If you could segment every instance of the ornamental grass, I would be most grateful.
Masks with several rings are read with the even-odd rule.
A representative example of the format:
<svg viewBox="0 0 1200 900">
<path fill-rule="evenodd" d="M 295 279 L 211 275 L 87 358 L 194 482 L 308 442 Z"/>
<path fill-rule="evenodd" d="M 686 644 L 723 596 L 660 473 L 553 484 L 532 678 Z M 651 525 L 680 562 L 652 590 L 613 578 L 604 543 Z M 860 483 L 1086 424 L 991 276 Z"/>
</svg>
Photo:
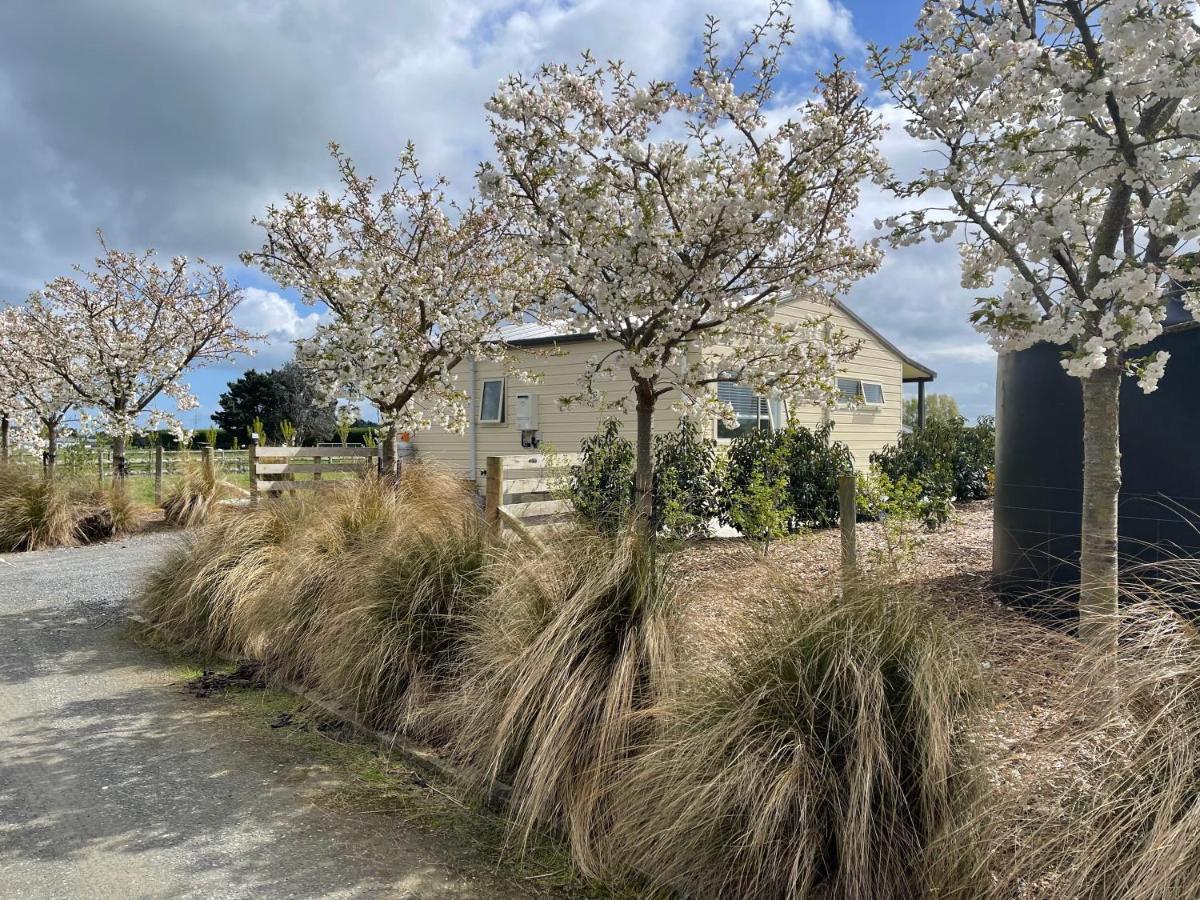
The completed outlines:
<svg viewBox="0 0 1200 900">
<path fill-rule="evenodd" d="M 215 466 L 211 460 L 188 460 L 180 477 L 169 485 L 162 504 L 166 521 L 171 524 L 189 528 L 204 524 L 220 509 L 221 501 L 239 494 L 239 489 L 219 477 Z"/>
<path fill-rule="evenodd" d="M 1200 631 L 1178 611 L 1200 601 L 1200 560 L 1181 559 L 1127 568 L 1124 605 L 1119 616 L 1120 643 L 1116 654 L 1083 648 L 1062 688 L 1062 704 L 1071 714 L 1058 723 L 1048 739 L 1045 754 L 1053 759 L 1077 761 L 1064 774 L 1061 765 L 1033 770 L 1015 789 L 975 808 L 965 835 L 995 862 L 988 869 L 989 897 L 1031 896 L 1161 900 L 1196 895 L 1200 879 Z"/>
<path fill-rule="evenodd" d="M 979 788 L 974 770 L 956 742 L 957 729 L 983 698 L 979 661 L 930 599 L 883 581 L 863 580 L 843 595 L 835 588 L 816 598 L 780 581 L 775 606 L 760 629 L 742 635 L 728 650 L 728 663 L 698 674 L 665 709 L 662 727 L 626 770 L 610 812 L 612 824 L 603 855 L 612 872 L 636 879 L 651 873 L 656 881 L 695 897 L 846 898 L 916 896 L 929 886 L 929 867 L 938 853 L 967 851 L 946 841 Z"/>
<path fill-rule="evenodd" d="M 253 508 L 233 509 L 191 533 L 146 583 L 140 600 L 143 613 L 168 639 L 206 651 L 255 658 L 277 679 L 302 683 L 345 705 L 361 719 L 377 727 L 417 730 L 415 698 L 430 695 L 449 671 L 460 637 L 462 608 L 474 595 L 487 551 L 486 533 L 473 499 L 458 479 L 430 466 L 408 466 L 397 486 L 373 478 L 343 482 L 317 493 L 268 499 Z"/>
<path fill-rule="evenodd" d="M 648 545 L 631 529 L 610 537 L 581 529 L 559 532 L 544 553 L 512 550 L 497 561 L 486 598 L 472 607 L 462 664 L 462 677 L 449 708 L 455 751 L 476 769 L 485 788 L 500 780 L 512 786 L 510 816 L 524 839 L 539 826 L 559 829 L 569 842 L 575 863 L 586 873 L 596 874 L 602 867 L 597 852 L 611 817 L 612 790 L 653 728 L 653 711 L 670 689 L 674 667 L 673 627 L 678 600 Z"/>
<path fill-rule="evenodd" d="M 1 464 L 0 469 L 0 552 L 14 552 L 74 546 L 110 538 L 131 532 L 140 525 L 144 512 L 121 488 L 99 488 L 89 481 L 61 476 L 47 480 L 40 469 L 14 464 Z"/>
<path fill-rule="evenodd" d="M 544 549 L 490 539 L 469 488 L 437 469 L 409 465 L 398 485 L 367 479 L 227 512 L 189 534 L 145 586 L 145 615 L 176 643 L 262 661 L 267 672 L 333 700 L 373 727 L 418 736 L 465 766 L 480 797 L 506 783 L 515 844 L 547 828 L 563 836 L 578 870 L 625 890 L 709 898 L 1018 897 L 1164 898 L 1190 895 L 1200 880 L 1200 639 L 1194 626 L 1168 607 L 1200 598 L 1200 563 L 1164 567 L 1130 593 L 1117 656 L 1097 656 L 1069 637 L 1024 622 L 958 610 L 918 581 L 870 571 L 847 590 L 761 564 L 751 612 L 733 617 L 710 639 L 714 620 L 690 608 L 672 572 L 686 556 L 658 554 L 629 530 L 608 536 L 572 526 L 546 535 Z"/>
</svg>

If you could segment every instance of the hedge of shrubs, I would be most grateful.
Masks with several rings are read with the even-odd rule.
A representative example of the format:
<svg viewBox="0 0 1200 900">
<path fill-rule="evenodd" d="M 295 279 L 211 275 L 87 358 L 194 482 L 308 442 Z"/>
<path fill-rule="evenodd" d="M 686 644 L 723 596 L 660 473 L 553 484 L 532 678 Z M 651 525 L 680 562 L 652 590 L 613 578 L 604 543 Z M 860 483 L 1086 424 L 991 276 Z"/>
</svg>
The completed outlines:
<svg viewBox="0 0 1200 900">
<path fill-rule="evenodd" d="M 723 455 L 692 419 L 683 419 L 676 431 L 655 436 L 655 528 L 660 533 L 683 539 L 707 536 L 710 522 L 718 520 L 765 546 L 780 535 L 835 525 L 838 518 L 837 476 L 853 470 L 853 459 L 847 444 L 834 440 L 832 423 L 810 428 L 791 423 L 782 429 L 750 431 L 732 440 Z M 953 500 L 971 501 L 990 497 L 995 449 L 994 421 L 986 416 L 973 426 L 958 418 L 930 421 L 924 428 L 901 435 L 897 443 L 871 455 L 874 484 L 894 485 L 912 498 L 918 516 L 930 530 L 947 523 Z M 569 469 L 565 492 L 582 518 L 608 533 L 615 533 L 626 520 L 633 502 L 634 448 L 613 418 L 582 443 L 580 462 Z M 861 505 L 863 515 L 870 516 L 875 504 Z"/>
<path fill-rule="evenodd" d="M 995 459 L 995 426 L 993 417 L 981 417 L 974 426 L 968 426 L 962 416 L 928 421 L 925 426 L 902 435 L 897 443 L 871 455 L 871 462 L 892 480 L 906 478 L 921 484 L 929 494 L 945 496 L 961 501 L 983 500 L 991 496 Z"/>
</svg>

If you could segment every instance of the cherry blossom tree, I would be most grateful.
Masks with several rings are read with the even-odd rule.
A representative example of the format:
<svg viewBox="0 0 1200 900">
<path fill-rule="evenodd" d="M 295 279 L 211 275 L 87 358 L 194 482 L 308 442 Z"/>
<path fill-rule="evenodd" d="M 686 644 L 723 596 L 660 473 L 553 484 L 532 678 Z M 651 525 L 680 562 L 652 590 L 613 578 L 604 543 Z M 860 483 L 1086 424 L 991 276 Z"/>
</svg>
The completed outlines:
<svg viewBox="0 0 1200 900">
<path fill-rule="evenodd" d="M 422 430 L 436 424 L 461 432 L 467 425 L 467 395 L 457 382 L 456 367 L 469 357 L 504 359 L 505 347 L 495 339 L 498 325 L 519 315 L 537 272 L 506 238 L 504 224 L 494 208 L 473 198 L 461 204 L 448 198 L 445 178 L 424 176 L 411 143 L 402 154 L 387 187 L 380 191 L 374 178 L 361 176 L 336 144 L 330 146 L 343 183 L 341 196 L 289 194 L 282 206 L 271 206 L 257 223 L 267 234 L 260 250 L 243 254 L 243 262 L 257 264 L 280 285 L 296 289 L 305 303 L 324 305 L 330 314 L 311 338 L 297 342 L 297 359 L 316 375 L 328 398 L 369 399 L 388 428 L 383 448 L 383 468 L 396 473 L 395 434 L 402 430 Z"/>
<path fill-rule="evenodd" d="M 174 421 L 171 414 L 149 407 L 161 394 L 174 399 L 179 411 L 195 408 L 198 402 L 181 378 L 188 369 L 226 359 L 246 350 L 254 336 L 234 324 L 232 314 L 242 299 L 240 289 L 227 282 L 220 267 L 178 256 L 160 266 L 153 250 L 138 254 L 109 248 L 100 235 L 103 255 L 97 257 L 93 270 L 76 267 L 77 277 L 58 277 L 30 297 L 27 304 L 28 326 L 43 356 L 45 366 L 74 392 L 78 406 L 95 411 L 98 424 L 112 435 L 114 479 L 124 479 L 126 441 L 145 412 L 155 424 Z"/>
<path fill-rule="evenodd" d="M 785 5 L 779 2 L 730 59 L 722 55 L 716 21 L 710 17 L 704 37 L 704 60 L 686 85 L 665 81 L 640 82 L 620 61 L 600 64 L 586 53 L 579 66 L 545 65 L 530 78 L 515 75 L 505 80 L 487 105 L 498 161 L 480 168 L 481 187 L 514 221 L 515 229 L 546 262 L 552 277 L 541 303 L 549 315 L 616 348 L 589 361 L 576 401 L 635 404 L 637 420 L 636 492 L 639 519 L 648 522 L 652 501 L 652 421 L 660 398 L 675 389 L 686 409 L 732 415 L 708 387 L 720 379 L 742 380 L 760 393 L 805 402 L 830 398 L 837 361 L 857 348 L 830 325 L 827 307 L 857 279 L 878 267 L 878 252 L 854 240 L 848 222 L 858 200 L 860 182 L 884 172 L 876 147 L 881 126 L 863 103 L 860 86 L 839 64 L 818 79 L 815 97 L 789 110 L 775 91 L 792 28 Z M 785 325 L 773 315 L 783 299 L 815 302 L 819 313 Z M 628 371 L 629 394 L 602 398 L 597 375 Z"/>
<path fill-rule="evenodd" d="M 1118 593 L 1117 504 L 1120 487 L 1119 390 L 1123 375 L 1135 376 L 1145 392 L 1155 390 L 1169 354 L 1138 351 L 1161 333 L 1174 280 L 1190 276 L 1200 229 L 1200 104 L 1200 46 L 1195 3 L 1176 0 L 926 0 L 914 36 L 893 53 L 874 49 L 871 63 L 886 90 L 908 117 L 908 133 L 937 147 L 937 161 L 913 181 L 895 185 L 900 197 L 925 199 L 926 205 L 887 222 L 894 244 L 949 237 L 960 230 L 963 285 L 988 292 L 979 298 L 971 319 L 999 351 L 1022 349 L 1042 340 L 1063 345 L 1063 368 L 1080 379 L 1084 413 L 1084 482 L 1080 603 L 1081 635 L 1101 645 L 1113 646 Z M 1200 297 L 1183 295 L 1191 315 L 1200 317 Z"/>
<path fill-rule="evenodd" d="M 20 307 L 8 307 L 0 312 L 0 402 L 11 411 L 11 420 L 26 444 L 42 445 L 45 474 L 49 480 L 53 478 L 61 426 L 75 407 L 76 395 L 69 385 L 46 366 L 44 360 L 46 353 L 29 321 L 28 311 Z"/>
</svg>

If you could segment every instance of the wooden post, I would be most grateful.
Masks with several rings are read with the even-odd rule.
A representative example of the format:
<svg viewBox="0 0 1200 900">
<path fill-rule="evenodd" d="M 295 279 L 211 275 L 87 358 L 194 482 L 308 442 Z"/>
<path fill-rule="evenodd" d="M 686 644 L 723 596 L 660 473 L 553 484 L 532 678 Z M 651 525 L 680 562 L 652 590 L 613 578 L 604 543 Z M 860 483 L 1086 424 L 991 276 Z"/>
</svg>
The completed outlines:
<svg viewBox="0 0 1200 900">
<path fill-rule="evenodd" d="M 312 461 L 316 466 L 320 466 L 323 458 L 320 454 L 312 457 Z M 317 468 L 313 473 L 312 477 L 313 481 L 321 481 L 322 477 L 321 473 Z"/>
<path fill-rule="evenodd" d="M 102 488 L 104 485 L 104 471 L 103 450 L 98 448 L 97 453 L 98 473 L 99 483 Z"/>
<path fill-rule="evenodd" d="M 155 447 L 154 470 L 154 498 L 155 506 L 161 506 L 162 502 L 163 460 L 163 449 L 161 443 L 157 443 Z"/>
<path fill-rule="evenodd" d="M 249 477 L 250 505 L 254 507 L 258 505 L 259 497 L 259 493 L 257 487 L 256 454 L 258 443 L 258 435 L 254 434 L 247 449 L 247 454 Z"/>
<path fill-rule="evenodd" d="M 202 452 L 202 464 L 205 470 L 205 475 L 215 482 L 216 478 L 216 473 L 215 454 L 212 447 L 206 447 Z"/>
<path fill-rule="evenodd" d="M 8 413 L 0 413 L 0 463 L 8 463 L 10 456 L 10 422 Z"/>
<path fill-rule="evenodd" d="M 504 469 L 503 457 L 489 456 L 486 460 L 485 509 L 485 521 L 489 531 L 494 538 L 499 536 L 503 525 L 500 515 L 500 507 L 503 501 Z"/>
<path fill-rule="evenodd" d="M 842 569 L 843 583 L 853 582 L 857 575 L 856 529 L 857 505 L 856 476 L 853 472 L 838 476 L 839 517 L 840 521 Z"/>
</svg>

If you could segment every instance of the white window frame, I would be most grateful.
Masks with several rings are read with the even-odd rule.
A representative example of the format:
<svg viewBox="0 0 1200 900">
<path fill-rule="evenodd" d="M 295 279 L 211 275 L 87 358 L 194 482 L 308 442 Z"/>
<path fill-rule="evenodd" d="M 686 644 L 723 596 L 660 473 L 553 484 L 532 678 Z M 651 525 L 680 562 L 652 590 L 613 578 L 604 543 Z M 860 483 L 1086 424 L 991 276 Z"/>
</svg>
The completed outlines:
<svg viewBox="0 0 1200 900">
<path fill-rule="evenodd" d="M 506 377 L 486 378 L 481 381 L 479 406 L 477 413 L 477 420 L 480 424 L 501 425 L 506 424 Z M 487 386 L 491 383 L 500 383 L 500 397 L 497 418 L 484 418 L 484 405 L 487 393 Z"/>
<path fill-rule="evenodd" d="M 837 376 L 838 381 L 852 381 L 857 385 L 856 394 L 856 399 L 853 401 L 845 399 L 839 383 L 839 406 L 844 409 L 864 408 L 870 410 L 877 410 L 883 408 L 886 404 L 887 393 L 882 382 L 870 381 L 847 375 Z M 881 400 L 877 402 L 868 401 L 866 391 L 868 385 L 878 387 Z"/>
<path fill-rule="evenodd" d="M 886 403 L 887 395 L 882 382 L 860 380 L 860 388 L 864 406 L 874 409 L 882 408 Z M 867 385 L 878 387 L 880 399 L 878 402 L 873 402 L 867 399 Z"/>
</svg>

